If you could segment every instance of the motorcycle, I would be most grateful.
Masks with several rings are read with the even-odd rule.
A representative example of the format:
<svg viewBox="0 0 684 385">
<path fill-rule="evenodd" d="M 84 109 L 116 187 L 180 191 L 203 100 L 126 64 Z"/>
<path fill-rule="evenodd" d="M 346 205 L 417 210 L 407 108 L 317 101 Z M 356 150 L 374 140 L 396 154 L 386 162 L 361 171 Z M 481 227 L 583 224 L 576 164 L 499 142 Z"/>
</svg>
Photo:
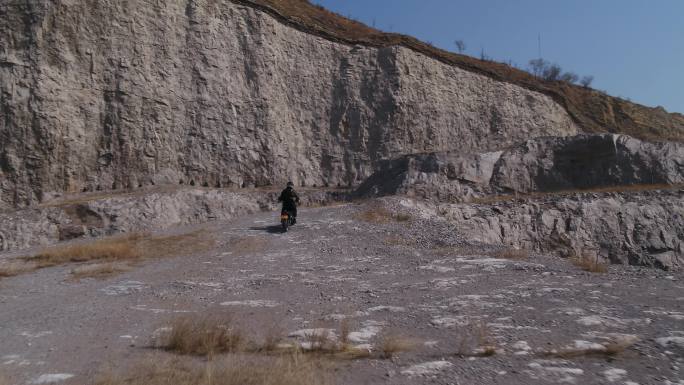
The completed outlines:
<svg viewBox="0 0 684 385">
<path fill-rule="evenodd" d="M 283 232 L 287 232 L 289 227 L 295 224 L 295 219 L 290 212 L 286 210 L 282 210 L 281 215 L 281 225 Z"/>
</svg>

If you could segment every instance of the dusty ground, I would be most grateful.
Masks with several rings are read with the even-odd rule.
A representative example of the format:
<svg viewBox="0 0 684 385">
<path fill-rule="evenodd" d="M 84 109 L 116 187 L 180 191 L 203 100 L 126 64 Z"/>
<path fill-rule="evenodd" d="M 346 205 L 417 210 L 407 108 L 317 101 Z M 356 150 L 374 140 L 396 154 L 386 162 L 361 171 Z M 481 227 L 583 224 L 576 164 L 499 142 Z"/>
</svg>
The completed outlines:
<svg viewBox="0 0 684 385">
<path fill-rule="evenodd" d="M 419 342 L 416 348 L 388 360 L 376 358 L 334 362 L 338 384 L 642 384 L 684 384 L 684 274 L 641 268 L 611 266 L 607 274 L 586 273 L 567 261 L 551 256 L 531 255 L 525 260 L 495 259 L 486 247 L 471 247 L 450 230 L 448 223 L 420 218 L 418 213 L 377 223 L 358 217 L 374 203 L 361 204 L 301 210 L 300 223 L 285 235 L 276 230 L 277 213 L 263 213 L 229 222 L 175 229 L 178 233 L 200 229 L 216 239 L 215 247 L 197 254 L 145 262 L 130 271 L 104 279 L 71 280 L 70 273 L 74 266 L 55 267 L 0 280 L 0 371 L 14 384 L 60 382 L 78 384 L 88 383 L 103 368 L 121 369 L 152 353 L 151 342 L 154 332 L 180 314 L 204 314 L 221 310 L 230 311 L 245 327 L 256 332 L 277 325 L 288 334 L 308 328 L 338 328 L 342 318 L 348 318 L 354 332 L 350 336 L 355 344 L 376 343 L 382 334 L 398 334 Z M 560 357 L 544 353 L 600 350 L 611 342 L 638 341 L 613 357 L 601 354 Z M 496 353 L 487 357 L 476 354 L 483 346 L 495 346 Z M 398 207 L 397 199 L 387 201 L 390 207 Z"/>
</svg>

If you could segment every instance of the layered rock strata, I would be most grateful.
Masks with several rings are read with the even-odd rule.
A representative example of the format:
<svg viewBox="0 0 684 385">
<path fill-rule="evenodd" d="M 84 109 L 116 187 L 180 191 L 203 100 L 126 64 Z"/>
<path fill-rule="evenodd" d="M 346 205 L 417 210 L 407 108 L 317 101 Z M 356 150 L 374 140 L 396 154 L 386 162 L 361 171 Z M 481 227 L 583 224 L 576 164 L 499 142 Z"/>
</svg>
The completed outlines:
<svg viewBox="0 0 684 385">
<path fill-rule="evenodd" d="M 580 190 L 635 185 L 676 185 L 684 183 L 684 145 L 672 142 L 648 143 L 623 135 L 601 134 L 585 134 L 569 137 L 542 137 L 529 140 L 501 151 L 480 153 L 444 152 L 405 156 L 381 163 L 380 170 L 359 187 L 357 194 L 363 196 L 403 194 L 416 197 L 455 201 L 463 201 L 490 194 L 547 192 L 567 190 Z"/>
<path fill-rule="evenodd" d="M 494 150 L 535 136 L 576 134 L 578 129 L 563 108 L 544 94 L 453 67 L 402 46 L 378 48 L 336 42 L 292 28 L 266 13 L 227 1 L 157 1 L 97 2 L 47 0 L 4 3 L 0 20 L 0 177 L 0 207 L 10 208 L 42 202 L 61 192 L 132 189 L 153 184 L 193 184 L 197 186 L 247 187 L 267 185 L 289 179 L 306 186 L 357 185 L 373 172 L 379 161 L 410 153 L 457 149 L 469 152 Z"/>
<path fill-rule="evenodd" d="M 651 191 L 634 193 L 593 193 L 554 195 L 532 199 L 503 201 L 489 204 L 418 204 L 428 208 L 432 215 L 439 215 L 449 220 L 453 226 L 454 231 L 472 242 L 547 252 L 557 252 L 567 257 L 597 258 L 597 262 L 604 262 L 651 266 L 669 269 L 677 269 L 684 266 L 684 190 Z"/>
</svg>

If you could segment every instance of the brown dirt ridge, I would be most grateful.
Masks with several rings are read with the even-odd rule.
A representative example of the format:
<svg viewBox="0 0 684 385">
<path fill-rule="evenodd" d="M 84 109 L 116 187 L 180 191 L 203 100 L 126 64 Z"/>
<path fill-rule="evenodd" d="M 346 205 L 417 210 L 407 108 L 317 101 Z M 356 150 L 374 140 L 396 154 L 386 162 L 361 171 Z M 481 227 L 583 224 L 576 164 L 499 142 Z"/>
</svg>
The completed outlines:
<svg viewBox="0 0 684 385">
<path fill-rule="evenodd" d="M 565 108 L 580 127 L 587 132 L 605 132 L 625 134 L 645 140 L 658 141 L 663 140 L 684 141 L 684 115 L 677 113 L 669 113 L 662 107 L 651 108 L 609 95 L 599 91 L 558 81 L 550 82 L 541 80 L 526 72 L 498 62 L 481 60 L 473 57 L 457 54 L 440 49 L 410 36 L 377 30 L 357 21 L 351 20 L 305 0 L 229 0 L 235 3 L 252 7 L 267 12 L 281 21 L 297 29 L 320 36 L 333 41 L 377 47 L 402 46 L 434 58 L 442 62 L 504 82 L 510 83 L 548 95 Z"/>
</svg>

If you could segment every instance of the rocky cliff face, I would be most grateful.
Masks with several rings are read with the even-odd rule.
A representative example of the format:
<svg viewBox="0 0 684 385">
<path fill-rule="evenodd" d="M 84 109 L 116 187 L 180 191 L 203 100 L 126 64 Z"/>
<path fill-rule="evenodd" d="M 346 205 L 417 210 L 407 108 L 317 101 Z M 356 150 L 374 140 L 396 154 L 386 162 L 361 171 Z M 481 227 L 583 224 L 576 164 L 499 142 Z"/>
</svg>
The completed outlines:
<svg viewBox="0 0 684 385">
<path fill-rule="evenodd" d="M 460 201 L 489 194 L 550 192 L 566 190 L 579 190 L 634 185 L 678 185 L 684 183 L 684 145 L 670 142 L 648 143 L 623 135 L 601 134 L 584 134 L 570 137 L 541 137 L 528 140 L 500 151 L 479 153 L 441 152 L 405 156 L 382 162 L 377 172 L 366 180 L 357 190 L 358 195 L 366 196 L 403 194 L 424 198 L 435 198 L 443 200 Z"/>
<path fill-rule="evenodd" d="M 520 201 L 514 200 L 488 204 L 439 204 L 433 207 L 435 212 L 451 221 L 456 232 L 475 242 L 536 250 L 544 252 L 557 252 L 565 256 L 576 256 L 590 254 L 612 263 L 628 263 L 634 265 L 646 265 L 669 269 L 680 269 L 684 263 L 684 190 L 625 193 L 588 193 L 576 195 L 543 197 Z"/>
<path fill-rule="evenodd" d="M 106 2 L 102 1 L 40 1 L 5 3 L 0 9 L 0 209 L 33 204 L 61 192 L 123 189 L 156 184 L 189 184 L 215 186 L 259 186 L 291 179 L 301 185 L 355 185 L 371 174 L 381 160 L 411 153 L 457 149 L 467 152 L 491 151 L 538 135 L 572 135 L 579 131 L 564 109 L 548 96 L 448 65 L 400 46 L 381 48 L 347 45 L 297 30 L 258 10 L 226 1 L 198 1 L 194 0 Z"/>
<path fill-rule="evenodd" d="M 39 246 L 45 246 L 67 240 L 125 233 L 143 232 L 215 221 L 225 221 L 264 210 L 271 210 L 277 207 L 278 191 L 254 190 L 231 191 L 224 189 L 186 188 L 147 188 L 134 193 L 109 195 L 105 194 L 88 194 L 75 199 L 71 197 L 57 201 L 49 205 L 20 209 L 3 215 L 0 224 L 0 253 Z M 343 191 L 333 189 L 332 190 L 300 191 L 303 205 L 323 205 L 330 202 L 338 201 L 347 197 Z"/>
</svg>

